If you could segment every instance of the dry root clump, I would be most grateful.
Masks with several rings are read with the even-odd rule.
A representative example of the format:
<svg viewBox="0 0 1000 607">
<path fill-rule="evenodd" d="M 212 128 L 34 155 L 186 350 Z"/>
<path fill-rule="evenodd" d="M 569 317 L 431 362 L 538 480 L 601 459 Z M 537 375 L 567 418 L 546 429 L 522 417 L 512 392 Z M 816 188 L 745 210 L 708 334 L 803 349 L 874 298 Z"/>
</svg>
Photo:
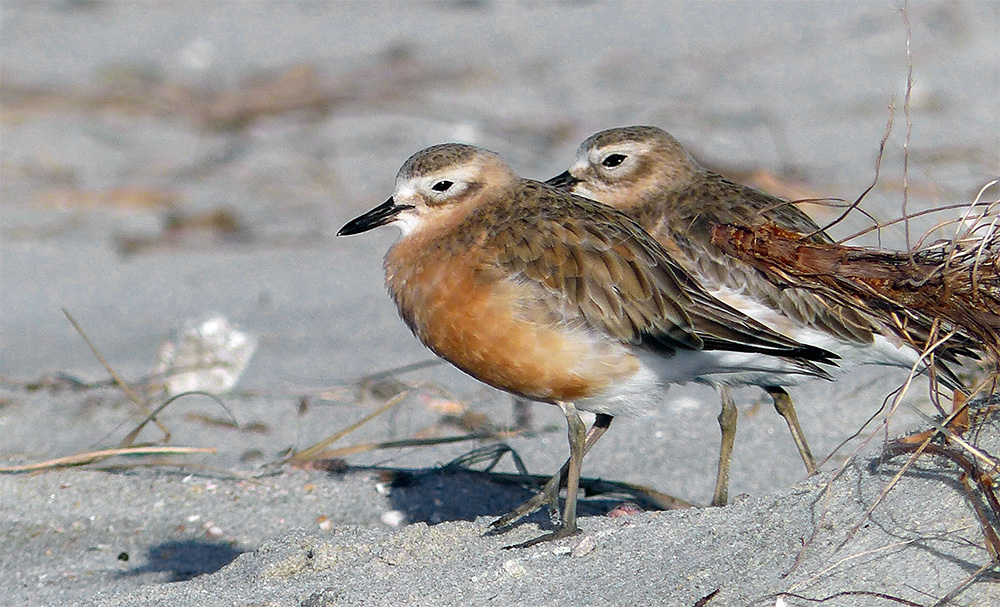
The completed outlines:
<svg viewBox="0 0 1000 607">
<path fill-rule="evenodd" d="M 902 252 L 807 241 L 803 235 L 769 223 L 753 226 L 719 225 L 714 230 L 713 241 L 727 253 L 752 264 L 776 284 L 804 288 L 818 292 L 881 322 L 904 340 L 921 351 L 942 340 L 936 352 L 948 359 L 955 354 L 977 356 L 993 364 L 994 372 L 1000 363 L 1000 208 L 994 207 L 979 216 L 963 236 Z"/>
</svg>

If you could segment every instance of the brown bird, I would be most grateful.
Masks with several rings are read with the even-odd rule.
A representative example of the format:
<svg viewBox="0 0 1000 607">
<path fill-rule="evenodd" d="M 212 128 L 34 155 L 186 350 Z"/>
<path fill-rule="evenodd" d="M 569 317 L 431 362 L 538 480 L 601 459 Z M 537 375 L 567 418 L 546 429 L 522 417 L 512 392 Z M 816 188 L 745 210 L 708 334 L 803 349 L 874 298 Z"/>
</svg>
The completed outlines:
<svg viewBox="0 0 1000 607">
<path fill-rule="evenodd" d="M 699 165 L 672 135 L 654 126 L 636 126 L 604 130 L 586 139 L 580 146 L 571 169 L 548 181 L 550 185 L 607 204 L 625 212 L 658 241 L 676 261 L 716 297 L 785 336 L 835 352 L 842 360 L 841 369 L 857 364 L 876 364 L 912 368 L 919 359 L 919 352 L 881 327 L 880 323 L 832 297 L 771 282 L 749 263 L 727 254 L 712 242 L 713 227 L 720 225 L 754 226 L 768 223 L 803 234 L 806 243 L 832 243 L 831 239 L 805 213 L 789 202 L 732 181 Z M 790 396 L 783 386 L 794 385 L 802 375 L 776 376 L 774 384 L 760 384 L 772 398 L 776 409 L 785 419 L 808 473 L 815 471 L 815 462 L 798 422 Z M 727 385 L 720 386 L 723 408 L 719 418 L 723 438 L 713 505 L 725 504 L 728 496 L 728 473 L 736 427 L 737 412 Z"/>
<path fill-rule="evenodd" d="M 694 381 L 712 384 L 777 384 L 786 374 L 828 376 L 816 363 L 831 363 L 831 353 L 784 337 L 708 294 L 660 245 L 623 213 L 612 208 L 520 177 L 495 154 L 469 145 L 445 144 L 424 149 L 408 159 L 397 174 L 394 193 L 386 202 L 343 226 L 338 235 L 356 234 L 393 222 L 403 233 L 385 257 L 386 284 L 404 322 L 428 348 L 474 378 L 518 396 L 560 406 L 569 427 L 570 458 L 565 468 L 567 496 L 559 529 L 523 545 L 576 534 L 576 500 L 583 455 L 605 431 L 615 415 L 655 408 L 666 385 Z M 502 527 L 546 502 L 557 503 L 561 473 L 554 476 L 542 494 L 493 524 Z M 595 424 L 588 434 L 577 410 L 595 412 Z"/>
</svg>

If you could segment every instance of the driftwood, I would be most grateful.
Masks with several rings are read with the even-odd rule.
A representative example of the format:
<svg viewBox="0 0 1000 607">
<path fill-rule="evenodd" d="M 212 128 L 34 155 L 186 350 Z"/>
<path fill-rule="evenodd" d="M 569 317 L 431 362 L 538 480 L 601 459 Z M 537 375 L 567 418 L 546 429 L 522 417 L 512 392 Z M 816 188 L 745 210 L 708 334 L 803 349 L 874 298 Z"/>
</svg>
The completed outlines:
<svg viewBox="0 0 1000 607">
<path fill-rule="evenodd" d="M 995 221 L 984 225 L 979 236 L 940 242 L 908 252 L 900 252 L 809 241 L 801 234 L 769 224 L 751 226 L 718 225 L 714 229 L 713 242 L 727 253 L 752 264 L 776 284 L 799 287 L 819 292 L 878 320 L 904 340 L 921 350 L 950 335 L 935 351 L 940 356 L 951 359 L 955 354 L 976 356 L 1000 366 L 1000 225 Z"/>
</svg>

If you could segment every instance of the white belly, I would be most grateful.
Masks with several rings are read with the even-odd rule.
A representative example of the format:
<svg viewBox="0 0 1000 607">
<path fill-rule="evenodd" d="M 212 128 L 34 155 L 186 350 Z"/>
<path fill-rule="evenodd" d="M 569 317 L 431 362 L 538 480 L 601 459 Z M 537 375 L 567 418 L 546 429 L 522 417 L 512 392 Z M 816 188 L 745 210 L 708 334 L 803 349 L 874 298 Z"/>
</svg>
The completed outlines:
<svg viewBox="0 0 1000 607">
<path fill-rule="evenodd" d="M 835 377 L 854 366 L 872 364 L 911 368 L 919 361 L 919 353 L 912 347 L 901 342 L 894 343 L 882 335 L 876 334 L 873 343 L 868 344 L 851 341 L 842 340 L 826 332 L 799 322 L 738 292 L 728 289 L 716 289 L 711 294 L 768 327 L 801 343 L 822 348 L 841 356 L 836 368 L 824 367 Z M 787 385 L 780 382 L 776 385 Z"/>
</svg>

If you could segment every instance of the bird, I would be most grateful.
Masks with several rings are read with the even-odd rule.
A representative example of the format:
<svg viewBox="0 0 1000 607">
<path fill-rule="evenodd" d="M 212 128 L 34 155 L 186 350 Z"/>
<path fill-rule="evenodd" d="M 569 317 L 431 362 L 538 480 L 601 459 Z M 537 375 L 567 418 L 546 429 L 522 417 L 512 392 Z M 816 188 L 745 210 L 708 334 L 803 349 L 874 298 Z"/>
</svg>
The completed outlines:
<svg viewBox="0 0 1000 607">
<path fill-rule="evenodd" d="M 391 223 L 400 229 L 400 237 L 387 251 L 383 264 L 387 289 L 404 323 L 427 348 L 473 378 L 519 397 L 559 406 L 567 421 L 570 459 L 537 496 L 491 524 L 491 532 L 505 527 L 545 503 L 557 506 L 561 480 L 565 476 L 567 495 L 556 530 L 517 546 L 522 547 L 577 534 L 576 501 L 583 455 L 609 427 L 614 416 L 654 409 L 667 385 L 689 381 L 771 384 L 786 373 L 824 377 L 835 356 L 824 349 L 789 339 L 713 297 L 631 218 L 612 207 L 519 176 L 496 153 L 465 144 L 449 143 L 432 146 L 413 154 L 399 169 L 391 198 L 341 227 L 337 236 L 355 235 Z M 578 411 L 594 412 L 596 419 L 588 432 Z"/>
<path fill-rule="evenodd" d="M 625 212 L 662 245 L 679 263 L 715 297 L 788 337 L 839 354 L 838 372 L 843 372 L 855 364 L 877 364 L 912 368 L 921 357 L 918 351 L 889 334 L 871 317 L 830 297 L 801 288 L 787 288 L 772 282 L 746 262 L 723 252 L 712 240 L 713 228 L 719 225 L 756 226 L 768 223 L 801 234 L 804 242 L 826 244 L 834 242 L 808 215 L 790 202 L 733 181 L 700 165 L 671 134 L 654 126 L 627 126 L 600 131 L 581 142 L 571 168 L 546 182 L 555 187 L 606 204 Z M 815 461 L 799 423 L 786 386 L 797 384 L 802 375 L 789 374 L 762 388 L 770 395 L 778 412 L 784 417 L 809 475 L 816 470 Z M 723 505 L 728 500 L 728 472 L 738 415 L 728 385 L 721 385 L 722 409 L 719 419 L 723 437 L 713 505 Z"/>
</svg>

